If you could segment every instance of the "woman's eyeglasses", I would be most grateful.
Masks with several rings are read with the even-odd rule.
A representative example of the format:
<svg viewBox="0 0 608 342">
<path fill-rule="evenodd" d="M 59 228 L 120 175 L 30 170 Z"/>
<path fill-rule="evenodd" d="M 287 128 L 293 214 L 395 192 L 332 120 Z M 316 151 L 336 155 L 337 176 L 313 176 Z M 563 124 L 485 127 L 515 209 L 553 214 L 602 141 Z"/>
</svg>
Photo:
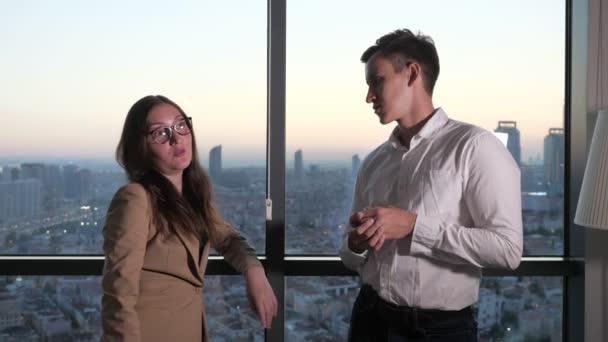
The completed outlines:
<svg viewBox="0 0 608 342">
<path fill-rule="evenodd" d="M 187 135 L 191 133 L 190 127 L 192 119 L 191 117 L 187 117 L 187 119 L 182 119 L 180 120 L 172 126 L 166 127 L 161 127 L 148 132 L 154 142 L 159 144 L 163 144 L 171 140 L 174 131 L 181 135 Z"/>
</svg>

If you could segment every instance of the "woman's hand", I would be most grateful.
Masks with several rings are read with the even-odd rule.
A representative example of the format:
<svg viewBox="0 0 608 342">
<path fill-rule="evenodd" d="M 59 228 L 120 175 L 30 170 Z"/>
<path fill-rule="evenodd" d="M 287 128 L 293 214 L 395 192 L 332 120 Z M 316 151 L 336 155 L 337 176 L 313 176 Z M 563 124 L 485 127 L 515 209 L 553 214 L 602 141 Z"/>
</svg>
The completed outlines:
<svg viewBox="0 0 608 342">
<path fill-rule="evenodd" d="M 277 301 L 273 291 L 267 279 L 263 268 L 255 266 L 247 269 L 244 274 L 246 282 L 247 294 L 251 307 L 257 314 L 260 320 L 261 324 L 265 329 L 270 329 L 273 317 L 277 315 Z"/>
</svg>

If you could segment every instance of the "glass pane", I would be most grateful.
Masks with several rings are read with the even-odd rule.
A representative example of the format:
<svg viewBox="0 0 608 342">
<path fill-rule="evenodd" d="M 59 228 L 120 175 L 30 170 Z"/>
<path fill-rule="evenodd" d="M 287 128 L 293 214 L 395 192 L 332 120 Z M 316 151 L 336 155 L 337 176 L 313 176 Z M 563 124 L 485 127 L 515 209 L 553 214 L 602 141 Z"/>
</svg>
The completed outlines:
<svg viewBox="0 0 608 342">
<path fill-rule="evenodd" d="M 63 276 L 59 277 L 43 276 L 13 277 L 5 276 L 0 278 L 0 340 L 8 342 L 61 341 L 99 341 L 102 332 L 100 311 L 101 295 L 101 277 Z M 210 276 L 205 278 L 206 282 L 204 293 L 204 299 L 211 341 L 233 341 L 238 340 L 263 341 L 264 333 L 254 313 L 250 310 L 245 293 L 245 285 L 242 276 Z"/>
<path fill-rule="evenodd" d="M 260 253 L 264 253 L 266 88 L 266 3 L 242 1 L 238 6 L 221 2 L 183 2 L 179 4 L 154 1 L 112 1 L 95 4 L 61 0 L 50 2 L 17 2 L 4 5 L 0 15 L 0 39 L 5 44 L 0 66 L 0 113 L 10 121 L 10 129 L 0 136 L 0 254 L 11 254 L 101 254 L 101 229 L 109 201 L 119 186 L 125 183 L 125 175 L 113 159 L 127 111 L 136 100 L 149 94 L 163 94 L 175 101 L 192 117 L 201 162 L 211 175 L 217 200 L 225 218 L 243 232 Z"/>
<path fill-rule="evenodd" d="M 475 307 L 480 341 L 562 341 L 563 282 L 561 277 L 488 277 L 483 279 L 481 286 L 479 300 Z M 352 307 L 359 290 L 358 278 L 353 277 L 287 277 L 285 337 L 286 341 L 346 341 Z"/>
<path fill-rule="evenodd" d="M 388 138 L 394 124 L 381 126 L 370 105 L 365 103 L 367 88 L 364 78 L 364 66 L 359 59 L 364 50 L 383 34 L 404 27 L 430 35 L 435 40 L 442 69 L 434 91 L 434 106 L 443 108 L 451 118 L 475 124 L 491 131 L 509 132 L 508 147 L 521 166 L 525 253 L 529 255 L 563 255 L 563 188 L 564 152 L 563 141 L 565 46 L 565 2 L 549 0 L 531 2 L 520 0 L 488 4 L 479 0 L 470 0 L 448 3 L 438 0 L 421 2 L 384 0 L 374 2 L 374 8 L 383 10 L 381 15 L 370 15 L 370 3 L 363 1 L 331 1 L 290 1 L 287 11 L 287 156 L 286 251 L 295 254 L 336 254 L 350 208 L 354 175 L 365 156 Z M 504 21 L 518 23 L 505 31 Z"/>
</svg>

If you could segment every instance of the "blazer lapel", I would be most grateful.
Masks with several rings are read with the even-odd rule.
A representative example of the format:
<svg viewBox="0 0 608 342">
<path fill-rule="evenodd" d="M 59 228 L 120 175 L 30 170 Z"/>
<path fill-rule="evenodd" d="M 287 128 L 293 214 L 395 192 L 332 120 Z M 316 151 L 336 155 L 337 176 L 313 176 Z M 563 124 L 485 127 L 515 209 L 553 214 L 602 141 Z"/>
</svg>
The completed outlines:
<svg viewBox="0 0 608 342">
<path fill-rule="evenodd" d="M 199 279 L 202 283 L 202 276 L 199 271 L 198 264 L 199 246 L 199 242 L 195 239 L 189 236 L 186 236 L 182 231 L 177 231 L 177 235 L 180 240 L 185 247 L 188 253 L 188 266 L 197 279 Z"/>
</svg>

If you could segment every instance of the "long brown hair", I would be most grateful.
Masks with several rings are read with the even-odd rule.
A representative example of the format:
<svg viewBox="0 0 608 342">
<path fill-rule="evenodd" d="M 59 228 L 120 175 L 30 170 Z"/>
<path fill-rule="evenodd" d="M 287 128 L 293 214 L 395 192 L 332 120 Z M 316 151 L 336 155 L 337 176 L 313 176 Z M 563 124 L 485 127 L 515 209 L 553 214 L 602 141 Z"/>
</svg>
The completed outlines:
<svg viewBox="0 0 608 342">
<path fill-rule="evenodd" d="M 195 137 L 191 124 L 182 108 L 166 97 L 159 95 L 149 95 L 137 101 L 131 108 L 126 117 L 121 137 L 116 150 L 116 158 L 118 162 L 126 171 L 129 181 L 139 183 L 146 189 L 150 196 L 153 212 L 153 220 L 160 232 L 166 235 L 175 234 L 179 231 L 202 240 L 208 238 L 212 238 L 218 226 L 225 224 L 214 203 L 212 188 L 209 178 L 199 163 Z M 153 168 L 146 140 L 146 130 L 148 113 L 156 106 L 161 104 L 168 104 L 174 106 L 186 120 L 192 134 L 192 160 L 189 166 L 183 171 L 182 190 L 181 196 L 168 179 Z"/>
</svg>

